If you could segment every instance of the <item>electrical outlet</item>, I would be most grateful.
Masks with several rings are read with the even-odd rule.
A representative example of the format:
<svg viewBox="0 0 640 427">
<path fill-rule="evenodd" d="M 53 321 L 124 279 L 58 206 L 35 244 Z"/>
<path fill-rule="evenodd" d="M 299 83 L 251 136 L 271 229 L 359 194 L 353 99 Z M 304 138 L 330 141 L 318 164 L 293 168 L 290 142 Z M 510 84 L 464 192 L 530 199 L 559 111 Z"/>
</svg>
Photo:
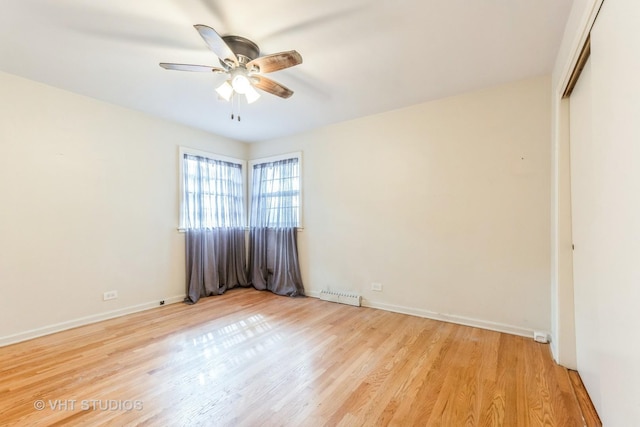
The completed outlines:
<svg viewBox="0 0 640 427">
<path fill-rule="evenodd" d="M 535 331 L 534 332 L 534 341 L 541 343 L 548 343 L 548 336 L 545 332 Z"/>
<path fill-rule="evenodd" d="M 371 284 L 371 289 L 372 291 L 376 291 L 381 292 L 382 290 L 382 284 L 380 283 L 374 282 L 372 283 Z"/>
<path fill-rule="evenodd" d="M 105 301 L 109 300 L 116 299 L 118 298 L 118 294 L 117 291 L 113 290 L 113 291 L 104 292 L 103 296 L 103 300 Z"/>
</svg>

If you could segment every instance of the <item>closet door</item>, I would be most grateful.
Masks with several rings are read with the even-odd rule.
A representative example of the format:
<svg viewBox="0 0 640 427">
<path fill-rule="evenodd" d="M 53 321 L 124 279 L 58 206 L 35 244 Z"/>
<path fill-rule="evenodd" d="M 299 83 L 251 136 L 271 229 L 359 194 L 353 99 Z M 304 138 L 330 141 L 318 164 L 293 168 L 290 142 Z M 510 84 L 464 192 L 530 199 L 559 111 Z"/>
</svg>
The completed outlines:
<svg viewBox="0 0 640 427">
<path fill-rule="evenodd" d="M 598 155 L 593 143 L 592 112 L 592 90 L 591 59 L 586 64 L 570 98 L 571 192 L 573 242 L 575 246 L 573 259 L 576 348 L 576 357 L 577 367 L 585 386 L 589 391 L 596 410 L 600 412 L 601 405 L 599 375 L 599 341 L 600 320 L 598 314 L 598 285 L 595 270 L 598 258 L 598 241 L 593 233 L 596 213 L 597 198 L 594 190 L 598 184 L 595 172 Z"/>
<path fill-rule="evenodd" d="M 640 426 L 640 0 L 605 0 L 591 32 L 590 78 L 578 83 L 589 88 L 571 99 L 572 204 L 574 243 L 574 284 L 576 316 L 577 360 L 580 373 L 604 424 L 608 426 Z"/>
</svg>

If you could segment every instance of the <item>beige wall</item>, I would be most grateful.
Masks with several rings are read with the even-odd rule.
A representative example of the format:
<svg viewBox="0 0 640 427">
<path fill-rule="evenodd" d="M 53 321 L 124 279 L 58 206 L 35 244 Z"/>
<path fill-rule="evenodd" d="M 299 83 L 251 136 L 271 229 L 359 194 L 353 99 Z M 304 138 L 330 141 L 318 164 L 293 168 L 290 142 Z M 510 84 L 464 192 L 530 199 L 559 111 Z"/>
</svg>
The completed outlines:
<svg viewBox="0 0 640 427">
<path fill-rule="evenodd" d="M 2 151 L 0 160 L 0 344 L 138 309 L 156 306 L 161 299 L 174 301 L 184 296 L 184 236 L 178 232 L 178 146 L 183 145 L 242 158 L 247 157 L 246 145 L 157 119 L 132 111 L 6 74 L 0 72 L 0 143 Z M 102 301 L 103 291 L 118 290 L 118 300 Z"/>
<path fill-rule="evenodd" d="M 312 295 L 324 289 L 360 291 L 368 305 L 473 324 L 528 335 L 534 330 L 548 331 L 550 327 L 549 247 L 550 169 L 550 77 L 541 77 L 343 123 L 302 134 L 250 146 L 251 159 L 302 149 L 304 188 L 304 229 L 299 235 L 303 276 L 306 287 Z M 370 291 L 371 281 L 383 284 L 382 293 Z"/>
<path fill-rule="evenodd" d="M 302 149 L 304 176 L 304 229 L 299 236 L 304 283 L 312 296 L 324 288 L 359 291 L 368 305 L 528 335 L 534 330 L 549 331 L 549 173 L 549 77 L 542 77 L 338 124 L 295 136 L 248 146 L 6 74 L 0 74 L 3 101 L 0 105 L 0 135 L 4 153 L 0 160 L 0 194 L 5 208 L 0 211 L 0 282 L 1 344 L 154 305 L 160 300 L 178 301 L 184 293 L 183 235 L 178 232 L 177 146 L 184 145 L 241 158 L 254 158 Z M 102 302 L 102 293 L 113 289 L 119 292 L 118 300 Z M 370 291 L 371 282 L 383 283 L 382 293 Z"/>
</svg>

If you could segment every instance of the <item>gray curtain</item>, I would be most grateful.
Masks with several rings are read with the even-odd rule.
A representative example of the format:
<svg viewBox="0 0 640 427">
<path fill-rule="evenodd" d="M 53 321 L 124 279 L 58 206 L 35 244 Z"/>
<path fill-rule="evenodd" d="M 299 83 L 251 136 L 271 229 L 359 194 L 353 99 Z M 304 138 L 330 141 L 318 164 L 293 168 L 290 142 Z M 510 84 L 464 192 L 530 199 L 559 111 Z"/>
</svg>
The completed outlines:
<svg viewBox="0 0 640 427">
<path fill-rule="evenodd" d="M 201 297 L 217 295 L 237 286 L 249 286 L 245 268 L 245 232 L 243 228 L 216 228 L 214 229 L 187 229 L 186 234 L 186 267 L 187 295 L 185 302 L 195 304 Z"/>
<path fill-rule="evenodd" d="M 297 239 L 297 228 L 299 220 L 300 182 L 298 157 L 271 162 L 255 164 L 252 171 L 252 184 L 249 246 L 250 244 L 249 267 L 249 280 L 256 289 L 269 290 L 280 295 L 305 296 L 299 265 Z"/>
<path fill-rule="evenodd" d="M 297 243 L 297 228 L 293 227 L 285 228 L 262 228 L 251 228 L 250 237 L 249 279 L 252 285 L 259 290 L 268 290 L 279 295 L 294 296 L 305 296 L 299 265 Z"/>
<path fill-rule="evenodd" d="M 222 294 L 228 289 L 238 286 L 248 286 L 246 267 L 242 169 L 240 164 L 213 159 L 189 154 L 185 154 L 183 161 L 184 181 L 183 224 L 186 229 L 186 303 L 196 303 L 201 297 Z"/>
</svg>

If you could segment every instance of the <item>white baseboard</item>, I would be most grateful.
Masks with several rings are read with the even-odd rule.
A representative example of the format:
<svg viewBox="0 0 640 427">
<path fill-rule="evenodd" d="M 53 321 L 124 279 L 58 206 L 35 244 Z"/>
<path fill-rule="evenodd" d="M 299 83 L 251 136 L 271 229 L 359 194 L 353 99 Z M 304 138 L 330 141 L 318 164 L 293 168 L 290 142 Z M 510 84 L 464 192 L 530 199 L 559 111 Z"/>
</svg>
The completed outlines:
<svg viewBox="0 0 640 427">
<path fill-rule="evenodd" d="M 526 337 L 533 338 L 534 330 L 495 322 L 448 314 L 443 314 L 426 310 L 371 301 L 362 298 L 362 306 L 393 312 L 474 327 Z M 20 342 L 61 331 L 98 322 L 105 320 L 154 308 L 159 307 L 158 301 L 153 301 L 72 320 L 3 337 L 0 337 L 0 347 Z M 166 305 L 184 301 L 185 295 L 179 295 L 164 299 Z M 307 297 L 320 298 L 320 291 L 306 291 Z"/>
<path fill-rule="evenodd" d="M 534 330 L 526 328 L 489 321 L 450 314 L 443 314 L 427 310 L 389 304 L 372 301 L 362 298 L 362 306 L 393 312 L 447 322 L 461 325 L 468 326 L 530 338 L 534 337 Z M 319 299 L 320 291 L 308 291 L 306 295 Z"/>
<path fill-rule="evenodd" d="M 159 299 L 154 301 L 114 310 L 80 318 L 22 332 L 4 337 L 0 337 L 0 347 L 24 341 L 77 327 L 86 325 L 150 309 L 160 307 Z M 178 295 L 164 299 L 166 305 L 184 301 L 185 295 Z"/>
</svg>

